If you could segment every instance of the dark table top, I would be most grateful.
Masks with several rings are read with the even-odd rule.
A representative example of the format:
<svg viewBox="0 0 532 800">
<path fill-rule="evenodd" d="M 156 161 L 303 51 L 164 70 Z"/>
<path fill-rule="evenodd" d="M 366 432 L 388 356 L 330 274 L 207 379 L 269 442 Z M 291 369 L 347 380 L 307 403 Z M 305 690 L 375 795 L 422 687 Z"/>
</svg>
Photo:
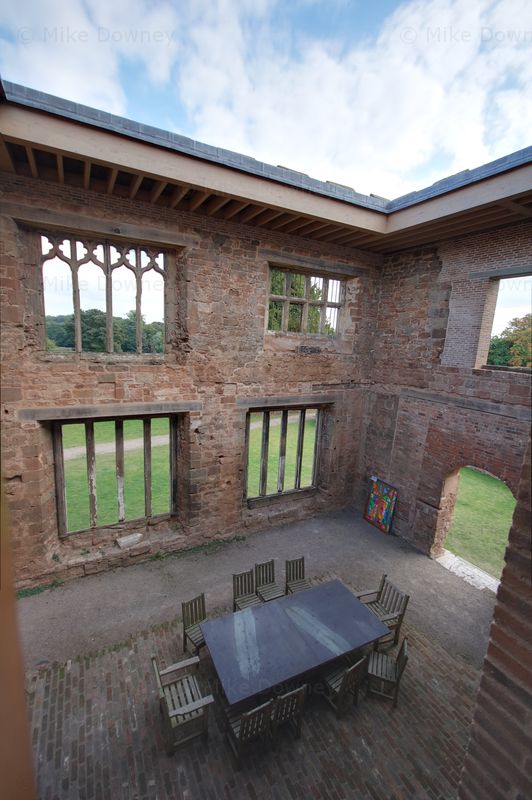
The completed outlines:
<svg viewBox="0 0 532 800">
<path fill-rule="evenodd" d="M 337 579 L 306 590 L 201 623 L 201 629 L 229 704 L 233 705 L 334 660 L 343 655 L 373 642 L 389 632 L 387 627 L 382 623 Z"/>
</svg>

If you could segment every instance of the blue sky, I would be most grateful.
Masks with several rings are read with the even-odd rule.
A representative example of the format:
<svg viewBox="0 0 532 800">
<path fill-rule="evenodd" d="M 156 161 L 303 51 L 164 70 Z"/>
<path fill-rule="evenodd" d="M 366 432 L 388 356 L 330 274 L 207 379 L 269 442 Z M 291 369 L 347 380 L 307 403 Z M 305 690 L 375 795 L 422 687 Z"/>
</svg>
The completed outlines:
<svg viewBox="0 0 532 800">
<path fill-rule="evenodd" d="M 349 185 L 359 191 L 391 198 L 428 185 L 450 174 L 485 163 L 529 145 L 532 131 L 532 0 L 264 0 L 43 0 L 4 3 L 0 16 L 0 68 L 3 78 L 243 153 L 267 162 L 287 166 L 317 178 Z"/>
</svg>

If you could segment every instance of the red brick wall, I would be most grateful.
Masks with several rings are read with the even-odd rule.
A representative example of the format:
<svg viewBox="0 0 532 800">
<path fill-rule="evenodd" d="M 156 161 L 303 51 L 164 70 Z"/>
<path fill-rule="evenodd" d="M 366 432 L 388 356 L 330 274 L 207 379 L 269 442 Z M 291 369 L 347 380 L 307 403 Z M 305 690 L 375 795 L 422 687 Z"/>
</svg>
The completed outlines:
<svg viewBox="0 0 532 800">
<path fill-rule="evenodd" d="M 178 298 L 172 348 L 164 357 L 90 354 L 60 355 L 44 351 L 42 286 L 35 235 L 6 217 L 1 218 L 2 338 L 2 411 L 3 471 L 15 532 L 13 550 L 19 584 L 104 569 L 111 563 L 131 563 L 156 551 L 184 547 L 310 515 L 322 509 L 340 508 L 350 502 L 355 461 L 359 444 L 363 380 L 369 365 L 368 341 L 375 313 L 379 257 L 353 253 L 341 247 L 314 245 L 297 238 L 159 208 L 77 189 L 4 175 L 4 201 L 64 213 L 82 215 L 194 236 L 198 243 L 178 256 Z M 201 402 L 202 412 L 192 412 L 184 427 L 183 466 L 180 481 L 182 504 L 180 526 L 148 526 L 143 543 L 124 553 L 113 545 L 116 529 L 77 534 L 60 542 L 57 533 L 51 434 L 47 427 L 36 422 L 22 422 L 17 415 L 20 409 L 38 407 L 192 401 Z M 243 478 L 245 411 L 236 403 L 244 398 L 309 396 L 318 401 L 325 395 L 334 397 L 334 404 L 327 413 L 320 473 L 320 492 L 307 497 L 277 499 L 265 506 L 249 508 L 243 502 Z M 321 353 L 304 354 L 295 349 L 305 338 L 292 336 L 288 351 L 274 353 L 264 334 L 268 292 L 268 261 L 262 249 L 312 259 L 321 259 L 332 265 L 363 267 L 363 276 L 349 281 L 341 338 L 323 343 Z M 318 344 L 311 336 L 306 344 Z"/>
<path fill-rule="evenodd" d="M 507 800 L 522 800 L 532 797 L 532 553 L 531 483 L 531 455 L 529 446 L 518 491 L 518 502 L 514 515 L 491 629 L 487 654 L 484 664 L 470 739 L 459 790 L 459 800 L 475 800 L 479 798 Z"/>
<path fill-rule="evenodd" d="M 487 471 L 506 482 L 515 494 L 530 427 L 530 374 L 471 368 L 473 350 L 477 353 L 481 320 L 486 318 L 487 290 L 496 284 L 468 277 L 473 273 L 492 268 L 514 268 L 525 263 L 532 227 L 526 223 L 477 236 L 462 238 L 430 248 L 400 253 L 387 258 L 383 268 L 371 382 L 365 401 L 363 432 L 364 451 L 359 454 L 355 484 L 355 502 L 361 510 L 365 504 L 369 477 L 375 473 L 399 489 L 399 499 L 394 522 L 395 531 L 432 556 L 440 555 L 453 511 L 453 498 L 447 478 L 462 466 L 471 465 Z M 457 309 L 457 292 L 460 299 L 460 314 Z"/>
</svg>

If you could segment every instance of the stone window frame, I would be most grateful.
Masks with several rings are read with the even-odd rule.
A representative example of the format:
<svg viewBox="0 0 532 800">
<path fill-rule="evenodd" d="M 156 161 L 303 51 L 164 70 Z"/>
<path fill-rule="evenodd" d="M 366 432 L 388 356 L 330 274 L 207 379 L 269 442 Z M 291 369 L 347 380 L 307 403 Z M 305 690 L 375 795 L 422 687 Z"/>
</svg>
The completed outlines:
<svg viewBox="0 0 532 800">
<path fill-rule="evenodd" d="M 73 307 L 75 346 L 71 352 L 77 354 L 125 356 L 162 356 L 166 350 L 166 344 L 168 340 L 168 312 L 167 307 L 169 250 L 164 247 L 145 244 L 134 239 L 110 238 L 106 235 L 89 234 L 85 232 L 78 233 L 66 230 L 59 230 L 53 228 L 47 229 L 40 228 L 36 231 L 39 241 L 39 265 L 43 291 L 43 314 L 45 343 L 46 337 L 44 275 L 44 266 L 46 262 L 58 258 L 70 268 L 72 276 Z M 106 349 L 101 351 L 88 351 L 82 349 L 81 306 L 78 276 L 78 268 L 86 263 L 90 263 L 102 269 L 106 283 Z M 114 351 L 113 331 L 112 284 L 112 271 L 125 265 L 135 275 L 136 287 L 136 352 L 122 354 Z M 162 276 L 164 287 L 164 340 L 162 353 L 146 353 L 142 349 L 141 311 L 142 279 L 143 274 L 152 270 Z M 75 242 L 80 242 L 87 252 L 82 258 L 72 256 L 76 249 Z M 53 246 L 47 254 L 43 252 L 41 237 L 46 237 Z M 67 257 L 59 247 L 65 240 L 69 240 L 71 256 Z M 122 255 L 115 263 L 111 263 L 110 251 L 113 247 Z M 100 244 L 103 248 L 104 258 L 101 262 L 93 252 Z M 131 263 L 126 256 L 131 250 L 136 252 L 135 264 Z M 148 259 L 148 265 L 142 266 L 142 252 Z M 163 269 L 158 265 L 156 260 L 161 255 L 163 259 Z"/>
<path fill-rule="evenodd" d="M 180 428 L 184 414 L 174 413 L 156 413 L 148 414 L 121 415 L 73 418 L 69 415 L 50 422 L 51 426 L 54 461 L 56 502 L 58 531 L 60 538 L 72 537 L 78 534 L 111 528 L 129 523 L 155 520 L 178 516 L 178 455 Z M 83 424 L 85 428 L 86 456 L 90 523 L 88 528 L 72 530 L 68 529 L 63 441 L 63 427 L 69 424 Z M 113 421 L 115 425 L 115 446 L 118 518 L 117 522 L 98 526 L 96 471 L 96 455 L 94 433 L 94 422 Z M 141 517 L 127 518 L 126 513 L 124 487 L 124 421 L 141 419 L 143 423 L 144 494 L 145 515 Z M 158 514 L 152 514 L 151 448 L 151 421 L 157 418 L 164 418 L 169 420 L 169 480 L 170 484 L 169 511 Z"/>
<path fill-rule="evenodd" d="M 340 336 L 340 311 L 345 306 L 346 290 L 346 278 L 331 276 L 328 272 L 302 268 L 298 266 L 291 267 L 270 263 L 268 276 L 269 280 L 268 295 L 268 302 L 266 310 L 266 330 L 268 334 L 281 335 L 292 335 L 314 337 L 336 338 Z M 281 330 L 276 330 L 269 328 L 270 305 L 272 302 L 283 303 Z M 290 305 L 298 305 L 302 306 L 301 323 L 301 331 L 288 331 Z M 272 272 L 280 272 L 285 274 L 285 292 L 281 295 L 272 294 L 271 289 Z M 317 333 L 307 331 L 309 307 L 320 308 L 320 329 Z M 304 277 L 305 283 L 304 297 L 291 296 L 291 290 L 292 276 Z M 311 300 L 309 296 L 312 279 L 322 280 L 323 300 Z M 326 321 L 326 313 L 328 308 L 336 309 L 336 318 L 335 329 L 333 333 L 324 332 Z M 329 300 L 329 281 L 338 282 L 338 301 Z"/>
<path fill-rule="evenodd" d="M 316 492 L 319 481 L 319 469 L 322 446 L 322 437 L 324 414 L 330 401 L 310 400 L 304 403 L 295 403 L 273 404 L 269 402 L 263 405 L 250 405 L 246 413 L 245 434 L 243 500 L 250 506 L 291 496 Z M 261 440 L 261 458 L 259 484 L 259 495 L 248 496 L 248 470 L 251 417 L 255 413 L 263 413 Z M 270 429 L 269 422 L 271 412 L 281 412 L 281 424 L 277 483 L 278 491 L 267 495 L 269 438 Z M 299 422 L 296 458 L 295 488 L 284 489 L 286 442 L 289 411 L 299 411 Z M 306 414 L 310 410 L 317 411 L 313 463 L 312 484 L 301 488 L 301 469 L 304 441 L 304 429 Z"/>
</svg>

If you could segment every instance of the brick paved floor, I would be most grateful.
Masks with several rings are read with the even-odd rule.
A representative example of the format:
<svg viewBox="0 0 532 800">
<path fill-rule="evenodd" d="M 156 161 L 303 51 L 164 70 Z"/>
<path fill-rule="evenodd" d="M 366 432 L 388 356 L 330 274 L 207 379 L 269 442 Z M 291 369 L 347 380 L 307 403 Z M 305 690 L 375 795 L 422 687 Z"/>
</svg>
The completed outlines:
<svg viewBox="0 0 532 800">
<path fill-rule="evenodd" d="M 410 643 L 410 659 L 402 681 L 398 707 L 394 712 L 391 702 L 366 696 L 340 722 L 321 696 L 312 696 L 307 704 L 301 740 L 294 740 L 290 730 L 283 731 L 276 753 L 257 745 L 250 751 L 241 772 L 236 772 L 223 736 L 221 699 L 218 693 L 208 741 L 196 740 L 169 758 L 164 751 L 150 655 L 154 651 L 165 666 L 180 658 L 180 625 L 178 619 L 148 630 L 117 646 L 62 664 L 28 673 L 27 681 L 32 733 L 40 800 L 145 800 L 204 800 L 267 800 L 381 800 L 455 798 L 480 672 L 459 657 L 455 657 L 406 621 L 403 627 Z M 217 690 L 210 659 L 202 655 L 200 678 L 205 690 Z"/>
</svg>

